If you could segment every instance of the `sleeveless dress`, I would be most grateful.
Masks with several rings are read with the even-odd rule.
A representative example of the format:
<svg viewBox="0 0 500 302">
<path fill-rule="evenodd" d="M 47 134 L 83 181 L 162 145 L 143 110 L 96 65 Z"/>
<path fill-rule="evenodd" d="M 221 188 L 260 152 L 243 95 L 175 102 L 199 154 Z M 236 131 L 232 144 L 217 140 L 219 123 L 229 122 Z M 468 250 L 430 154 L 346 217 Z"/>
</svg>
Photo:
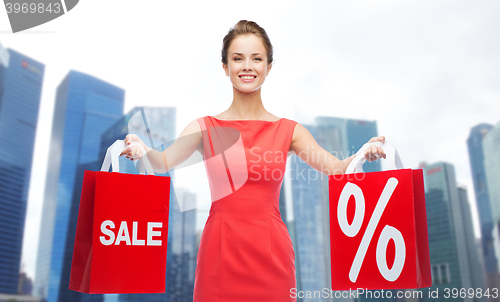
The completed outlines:
<svg viewBox="0 0 500 302">
<path fill-rule="evenodd" d="M 285 118 L 274 121 L 248 120 L 222 120 L 209 116 L 197 118 L 203 134 L 204 161 L 210 185 L 212 204 L 201 238 L 197 259 L 194 289 L 194 302 L 283 302 L 295 301 L 291 289 L 296 288 L 295 265 L 295 254 L 290 236 L 279 210 L 279 196 L 286 166 L 287 156 L 296 122 Z"/>
</svg>

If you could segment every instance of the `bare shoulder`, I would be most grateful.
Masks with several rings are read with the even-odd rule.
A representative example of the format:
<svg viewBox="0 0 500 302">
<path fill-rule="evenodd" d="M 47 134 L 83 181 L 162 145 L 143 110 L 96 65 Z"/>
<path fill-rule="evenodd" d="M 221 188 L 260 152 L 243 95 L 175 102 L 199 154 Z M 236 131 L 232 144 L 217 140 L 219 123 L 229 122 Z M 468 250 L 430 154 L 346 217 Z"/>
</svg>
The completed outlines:
<svg viewBox="0 0 500 302">
<path fill-rule="evenodd" d="M 186 144 L 194 148 L 203 155 L 203 138 L 199 122 L 195 119 L 188 124 L 182 131 L 179 136 L 179 139 L 176 140 L 176 143 L 180 141 L 182 145 Z"/>
<path fill-rule="evenodd" d="M 316 140 L 314 138 L 307 128 L 305 127 L 301 124 L 297 122 L 294 129 L 291 144 L 289 151 L 296 153 L 296 152 L 304 149 L 308 146 L 313 146 L 317 144 Z"/>
<path fill-rule="evenodd" d="M 296 143 L 300 135 L 301 130 L 296 130 L 302 126 L 303 127 L 300 123 L 297 122 L 294 126 L 294 129 L 292 133 L 292 138 L 289 150 L 288 155 L 292 154 L 296 154 L 295 149 L 295 145 L 298 143 Z"/>
<path fill-rule="evenodd" d="M 311 135 L 309 131 L 301 124 L 297 122 L 294 127 L 294 129 L 292 139 L 292 145 L 296 142 L 308 135 Z"/>
<path fill-rule="evenodd" d="M 201 139 L 201 128 L 199 123 L 197 120 L 193 120 L 182 130 L 181 135 L 182 136 L 188 135 L 191 134 L 197 134 Z"/>
</svg>

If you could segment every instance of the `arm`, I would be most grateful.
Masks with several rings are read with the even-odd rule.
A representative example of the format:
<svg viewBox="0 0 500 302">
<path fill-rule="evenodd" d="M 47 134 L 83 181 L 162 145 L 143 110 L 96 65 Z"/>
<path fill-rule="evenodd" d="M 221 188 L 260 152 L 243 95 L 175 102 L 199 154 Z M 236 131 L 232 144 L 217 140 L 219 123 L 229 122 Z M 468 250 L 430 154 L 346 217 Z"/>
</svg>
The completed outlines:
<svg viewBox="0 0 500 302">
<path fill-rule="evenodd" d="M 301 124 L 297 123 L 294 130 L 290 150 L 292 154 L 295 154 L 311 167 L 326 175 L 344 174 L 348 166 L 354 158 L 355 154 L 343 160 L 338 159 L 319 145 L 309 131 Z M 371 146 L 365 154 L 366 161 L 372 161 L 385 156 L 385 154 L 380 147 Z M 385 137 L 381 136 L 372 138 L 369 142 L 380 141 L 384 141 Z"/>
<path fill-rule="evenodd" d="M 165 150 L 161 152 L 149 147 L 141 141 L 138 141 L 147 152 L 147 156 L 153 168 L 156 173 L 165 173 L 186 160 L 197 150 L 202 154 L 202 136 L 201 129 L 197 121 L 194 120 L 186 126 L 179 136 L 179 138 L 170 146 Z"/>
</svg>

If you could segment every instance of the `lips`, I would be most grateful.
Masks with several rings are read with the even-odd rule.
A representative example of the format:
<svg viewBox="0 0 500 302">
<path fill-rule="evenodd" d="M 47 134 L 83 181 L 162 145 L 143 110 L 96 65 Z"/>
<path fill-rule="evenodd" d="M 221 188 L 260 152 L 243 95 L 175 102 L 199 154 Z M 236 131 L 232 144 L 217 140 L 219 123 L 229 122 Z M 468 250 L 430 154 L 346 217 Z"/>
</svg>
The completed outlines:
<svg viewBox="0 0 500 302">
<path fill-rule="evenodd" d="M 244 82 L 251 82 L 258 76 L 252 75 L 239 75 L 239 78 Z"/>
</svg>

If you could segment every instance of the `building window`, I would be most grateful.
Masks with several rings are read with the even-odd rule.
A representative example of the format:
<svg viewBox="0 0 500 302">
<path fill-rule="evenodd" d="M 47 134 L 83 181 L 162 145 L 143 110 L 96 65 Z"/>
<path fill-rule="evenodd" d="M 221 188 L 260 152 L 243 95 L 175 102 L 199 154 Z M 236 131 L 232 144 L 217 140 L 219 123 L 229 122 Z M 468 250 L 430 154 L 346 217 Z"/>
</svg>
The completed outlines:
<svg viewBox="0 0 500 302">
<path fill-rule="evenodd" d="M 451 281 L 449 270 L 449 266 L 448 263 L 443 263 L 439 264 L 435 264 L 431 266 L 431 274 L 432 276 L 433 284 L 439 284 L 450 283 Z"/>
<path fill-rule="evenodd" d="M 449 267 L 448 263 L 444 263 L 446 264 L 440 264 L 441 279 L 442 283 L 449 283 L 451 282 L 450 277 L 449 271 Z"/>
<path fill-rule="evenodd" d="M 434 281 L 431 283 L 435 284 L 439 284 L 440 282 L 440 278 L 439 274 L 438 267 L 437 265 L 432 265 L 431 268 L 432 280 Z"/>
</svg>

